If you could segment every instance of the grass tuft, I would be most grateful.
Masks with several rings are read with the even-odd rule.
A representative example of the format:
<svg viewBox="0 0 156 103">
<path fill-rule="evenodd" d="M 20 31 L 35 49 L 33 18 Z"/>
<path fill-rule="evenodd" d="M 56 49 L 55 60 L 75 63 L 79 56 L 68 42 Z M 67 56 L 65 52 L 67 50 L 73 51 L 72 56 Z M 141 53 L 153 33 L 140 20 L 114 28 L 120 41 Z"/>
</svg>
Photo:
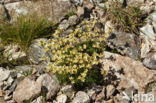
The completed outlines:
<svg viewBox="0 0 156 103">
<path fill-rule="evenodd" d="M 14 23 L 4 22 L 4 23 L 0 25 L 0 38 L 2 39 L 2 43 L 6 45 L 7 44 L 14 43 L 18 44 L 21 48 L 22 50 L 26 51 L 28 47 L 34 39 L 45 37 L 47 37 L 51 32 L 54 28 L 55 27 L 54 24 L 50 23 L 46 18 L 38 17 L 34 15 L 28 15 L 26 16 L 19 16 L 17 20 L 18 21 L 12 22 Z"/>
<path fill-rule="evenodd" d="M 111 21 L 114 25 L 116 29 L 116 30 L 120 30 L 126 32 L 134 33 L 138 33 L 140 27 L 144 25 L 145 23 L 144 18 L 145 20 L 145 15 L 143 14 L 143 10 L 142 12 L 138 7 L 133 6 L 129 6 L 125 7 L 120 3 L 117 1 L 113 1 L 115 2 L 112 2 L 109 8 L 108 10 L 107 8 L 106 15 L 108 20 L 112 20 Z"/>
</svg>

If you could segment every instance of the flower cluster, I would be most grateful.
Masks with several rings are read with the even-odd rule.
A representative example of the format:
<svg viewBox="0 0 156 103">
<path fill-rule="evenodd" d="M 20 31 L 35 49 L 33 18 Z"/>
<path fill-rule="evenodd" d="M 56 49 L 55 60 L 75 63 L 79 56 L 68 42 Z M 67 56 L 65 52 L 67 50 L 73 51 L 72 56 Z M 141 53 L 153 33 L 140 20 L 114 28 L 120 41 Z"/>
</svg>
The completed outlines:
<svg viewBox="0 0 156 103">
<path fill-rule="evenodd" d="M 84 21 L 78 26 L 69 34 L 65 36 L 63 36 L 61 35 L 63 31 L 64 30 L 59 30 L 59 29 L 53 34 L 54 38 L 49 40 L 48 43 L 42 43 L 46 48 L 45 50 L 52 53 L 51 62 L 48 63 L 48 67 L 47 69 L 51 71 L 55 74 L 60 76 L 64 79 L 74 84 L 80 82 L 85 82 L 87 81 L 86 78 L 89 74 L 91 70 L 95 69 L 94 66 L 99 64 L 104 56 L 103 54 L 104 48 L 104 40 L 105 42 L 107 36 L 104 32 L 100 32 L 100 29 L 96 29 L 95 26 L 96 23 L 100 21 L 96 20 L 93 20 L 91 21 Z"/>
</svg>

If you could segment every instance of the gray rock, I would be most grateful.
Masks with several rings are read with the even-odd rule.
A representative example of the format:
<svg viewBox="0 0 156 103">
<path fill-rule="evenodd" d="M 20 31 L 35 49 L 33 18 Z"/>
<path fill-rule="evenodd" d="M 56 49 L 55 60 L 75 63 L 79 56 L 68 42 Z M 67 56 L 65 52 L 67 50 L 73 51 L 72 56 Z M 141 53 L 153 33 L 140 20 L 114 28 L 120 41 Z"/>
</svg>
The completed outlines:
<svg viewBox="0 0 156 103">
<path fill-rule="evenodd" d="M 112 97 L 114 92 L 115 92 L 115 87 L 112 85 L 108 85 L 106 88 L 107 94 L 106 92 L 106 97 L 109 98 L 111 98 Z"/>
<path fill-rule="evenodd" d="M 87 95 L 93 100 L 97 99 L 96 98 L 96 91 L 92 89 L 88 89 L 90 90 L 87 90 Z"/>
<path fill-rule="evenodd" d="M 28 75 L 32 73 L 33 69 L 34 68 L 30 65 L 23 65 L 21 66 L 16 66 L 15 68 L 16 72 L 17 70 L 19 74 L 20 73 L 24 75 Z"/>
<path fill-rule="evenodd" d="M 48 40 L 46 39 L 37 39 L 37 40 L 33 42 L 30 46 L 28 52 L 29 50 L 28 54 L 29 52 L 28 56 L 30 60 L 31 61 L 36 64 L 38 64 L 44 60 L 41 59 L 45 56 L 49 57 L 48 56 L 48 53 L 45 52 L 44 47 L 39 43 L 42 41 L 46 42 Z M 49 60 L 48 58 L 47 62 Z"/>
<path fill-rule="evenodd" d="M 104 2 L 104 0 L 89 0 L 92 2 L 99 4 Z"/>
<path fill-rule="evenodd" d="M 153 29 L 153 26 L 149 24 L 147 24 L 140 29 L 140 30 L 143 34 L 147 36 L 151 39 L 155 39 L 156 38 L 156 34 Z"/>
<path fill-rule="evenodd" d="M 147 67 L 151 69 L 152 69 L 156 70 L 156 53 L 152 53 L 148 54 L 148 56 L 143 60 L 143 64 Z"/>
<path fill-rule="evenodd" d="M 72 102 L 73 103 L 90 103 L 90 99 L 89 96 L 84 92 L 80 91 L 78 92 L 77 92 L 75 97 Z"/>
<path fill-rule="evenodd" d="M 105 94 L 106 90 L 104 87 L 103 90 L 96 96 L 96 100 L 97 102 L 100 101 L 104 100 L 104 98 L 106 98 Z"/>
<path fill-rule="evenodd" d="M 138 59 L 139 55 L 140 45 L 140 41 L 138 37 L 134 34 L 119 32 L 115 32 L 111 34 L 110 34 L 107 40 L 107 45 L 111 48 L 116 50 L 123 55 L 129 56 L 130 57 L 134 59 Z"/>
<path fill-rule="evenodd" d="M 77 9 L 77 14 L 79 17 L 83 15 L 85 13 L 84 8 L 79 6 Z"/>
<path fill-rule="evenodd" d="M 9 92 L 12 93 L 13 93 L 16 88 L 16 87 L 19 82 L 17 79 L 16 79 L 9 88 Z"/>
<path fill-rule="evenodd" d="M 67 95 L 71 100 L 74 96 L 75 92 L 72 86 L 73 85 L 67 85 L 63 87 L 62 87 L 60 91 L 64 94 Z"/>
<path fill-rule="evenodd" d="M 8 57 L 8 60 L 13 60 L 24 57 L 26 56 L 25 52 L 21 51 L 18 45 L 12 44 L 14 45 L 10 44 L 12 45 L 5 46 L 4 55 L 7 59 Z"/>
<path fill-rule="evenodd" d="M 37 80 L 38 83 L 42 85 L 42 87 L 43 87 L 47 90 L 46 99 L 50 99 L 54 96 L 55 96 L 58 91 L 60 88 L 60 87 L 59 83 L 57 79 L 54 75 L 50 76 L 49 74 L 44 74 L 40 76 Z"/>
<path fill-rule="evenodd" d="M 6 7 L 13 21 L 16 20 L 18 16 L 22 14 L 25 15 L 33 13 L 36 13 L 36 15 L 41 16 L 47 17 L 48 19 L 53 21 L 54 22 L 59 22 L 66 14 L 70 9 L 72 7 L 70 1 L 68 0 L 53 0 L 55 1 L 51 0 L 36 0 L 35 2 L 33 1 L 23 1 L 11 3 L 6 4 Z"/>
<path fill-rule="evenodd" d="M 154 12 L 151 14 L 150 14 L 149 18 L 152 22 L 156 23 L 156 11 Z"/>
<path fill-rule="evenodd" d="M 70 25 L 75 25 L 77 22 L 78 17 L 76 15 L 72 15 L 74 16 L 69 17 L 68 21 Z"/>
<path fill-rule="evenodd" d="M 0 82 L 4 81 L 8 79 L 10 75 L 10 71 L 5 69 L 6 68 L 0 67 Z"/>
<path fill-rule="evenodd" d="M 82 4 L 84 0 L 70 0 L 72 4 L 73 3 L 75 5 L 81 5 Z"/>
<path fill-rule="evenodd" d="M 45 103 L 47 103 L 44 101 L 44 97 L 43 96 L 40 96 L 34 100 L 32 101 L 32 103 L 44 103 L 45 102 Z M 43 102 L 44 101 L 44 102 Z"/>
<path fill-rule="evenodd" d="M 57 96 L 56 101 L 57 99 L 57 103 L 66 103 L 67 101 L 67 96 L 64 94 L 60 94 L 62 95 Z"/>
<path fill-rule="evenodd" d="M 18 84 L 13 94 L 13 98 L 16 102 L 21 103 L 26 100 L 28 100 L 36 98 L 41 92 L 41 84 L 32 80 L 31 79 L 26 77 L 25 79 Z"/>
<path fill-rule="evenodd" d="M 65 30 L 69 27 L 69 24 L 67 20 L 64 20 L 60 23 L 59 28 Z"/>
</svg>

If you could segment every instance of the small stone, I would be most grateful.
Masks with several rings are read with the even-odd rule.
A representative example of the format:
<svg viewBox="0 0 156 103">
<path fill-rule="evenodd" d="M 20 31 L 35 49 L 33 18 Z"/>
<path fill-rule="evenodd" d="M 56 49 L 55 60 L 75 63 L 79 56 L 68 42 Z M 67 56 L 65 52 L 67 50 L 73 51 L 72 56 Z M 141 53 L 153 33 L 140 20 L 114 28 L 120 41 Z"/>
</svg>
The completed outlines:
<svg viewBox="0 0 156 103">
<path fill-rule="evenodd" d="M 104 99 L 105 97 L 105 90 L 107 89 L 103 88 L 102 92 L 99 93 L 96 97 L 96 101 L 100 101 Z"/>
<path fill-rule="evenodd" d="M 151 53 L 143 60 L 143 64 L 147 67 L 151 69 L 152 69 L 156 70 L 156 53 Z"/>
<path fill-rule="evenodd" d="M 0 82 L 4 81 L 8 79 L 10 75 L 10 71 L 5 69 L 6 68 L 0 67 Z"/>
<path fill-rule="evenodd" d="M 88 96 L 93 100 L 95 100 L 96 96 L 96 91 L 92 89 L 91 89 L 87 91 Z"/>
<path fill-rule="evenodd" d="M 69 18 L 68 20 L 70 25 L 75 25 L 77 22 L 78 17 L 75 15 L 74 15 L 70 17 Z"/>
<path fill-rule="evenodd" d="M 5 101 L 8 101 L 12 99 L 12 95 L 5 95 L 4 98 Z"/>
<path fill-rule="evenodd" d="M 11 85 L 14 81 L 14 79 L 10 76 L 7 81 L 8 85 Z"/>
<path fill-rule="evenodd" d="M 70 0 L 72 4 L 73 3 L 75 5 L 81 5 L 82 4 L 84 0 Z"/>
<path fill-rule="evenodd" d="M 69 26 L 69 24 L 67 20 L 64 20 L 60 23 L 59 28 L 60 29 L 66 30 Z"/>
<path fill-rule="evenodd" d="M 33 100 L 33 102 L 32 103 L 47 103 L 44 101 L 44 97 L 43 96 L 39 96 L 37 99 Z M 44 102 L 43 101 L 44 101 Z"/>
<path fill-rule="evenodd" d="M 112 85 L 108 85 L 106 88 L 107 92 L 106 96 L 108 97 L 106 98 L 110 98 L 113 94 L 115 91 L 115 87 Z"/>
<path fill-rule="evenodd" d="M 90 103 L 90 99 L 89 96 L 84 92 L 80 91 L 78 92 L 77 92 L 75 97 L 72 102 L 73 103 Z"/>
<path fill-rule="evenodd" d="M 14 79 L 16 79 L 17 75 L 17 72 L 13 71 L 10 73 L 10 76 Z"/>
<path fill-rule="evenodd" d="M 78 7 L 77 14 L 79 17 L 83 15 L 84 13 L 85 12 L 83 7 Z"/>
<path fill-rule="evenodd" d="M 4 55 L 4 56 L 8 58 L 8 60 L 11 60 L 9 61 L 13 60 L 24 57 L 25 56 L 27 55 L 22 51 L 21 51 L 19 46 L 14 44 L 12 45 L 5 46 Z"/>
<path fill-rule="evenodd" d="M 156 34 L 153 29 L 153 26 L 149 24 L 147 24 L 141 28 L 140 29 L 140 30 L 143 34 L 147 36 L 151 39 L 155 39 L 156 38 Z"/>
<path fill-rule="evenodd" d="M 54 96 L 55 96 L 59 89 L 60 89 L 60 85 L 56 77 L 53 75 L 52 76 L 48 74 L 44 74 L 42 75 L 37 79 L 37 83 L 41 84 L 43 88 L 44 87 L 47 91 L 45 92 L 47 92 L 46 97 L 46 99 L 50 99 Z"/>
<path fill-rule="evenodd" d="M 33 42 L 30 46 L 28 52 L 29 52 L 28 56 L 30 61 L 34 63 L 34 64 L 38 64 L 42 61 L 44 60 L 40 60 L 45 56 L 49 57 L 48 56 L 48 52 L 47 54 L 44 49 L 45 49 L 41 44 L 40 46 L 41 43 L 39 42 L 43 42 L 41 41 L 45 42 L 48 40 L 44 38 L 40 38 L 42 39 L 38 39 Z M 49 60 L 48 58 L 47 62 Z"/>
<path fill-rule="evenodd" d="M 0 90 L 0 97 L 4 96 L 4 91 Z"/>
<path fill-rule="evenodd" d="M 21 66 L 16 66 L 15 69 L 16 70 L 20 73 L 24 75 L 28 75 L 32 73 L 33 69 L 34 68 L 30 65 L 23 65 Z"/>
<path fill-rule="evenodd" d="M 62 87 L 60 91 L 64 94 L 67 95 L 71 100 L 74 96 L 75 92 L 72 86 L 73 85 L 67 85 L 63 87 Z"/>
<path fill-rule="evenodd" d="M 41 91 L 41 84 L 30 79 L 30 78 L 27 77 L 19 83 L 16 88 L 13 94 L 13 98 L 16 102 L 21 103 L 26 100 L 28 100 L 36 98 L 38 95 L 39 97 L 39 95 Z"/>
<path fill-rule="evenodd" d="M 58 96 L 57 97 L 56 99 L 58 103 L 66 103 L 67 101 L 67 96 L 63 94 L 62 94 Z"/>
</svg>

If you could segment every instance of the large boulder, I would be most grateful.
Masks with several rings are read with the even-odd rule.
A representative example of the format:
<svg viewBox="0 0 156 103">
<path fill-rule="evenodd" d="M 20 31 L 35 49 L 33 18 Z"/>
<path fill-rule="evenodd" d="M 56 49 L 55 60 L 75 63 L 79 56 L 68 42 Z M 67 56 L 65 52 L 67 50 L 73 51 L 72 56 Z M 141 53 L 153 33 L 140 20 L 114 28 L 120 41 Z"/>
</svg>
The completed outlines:
<svg viewBox="0 0 156 103">
<path fill-rule="evenodd" d="M 22 102 L 36 98 L 38 95 L 39 97 L 39 95 L 41 91 L 41 84 L 30 79 L 31 78 L 26 77 L 25 79 L 18 84 L 13 94 L 13 99 L 18 103 L 22 103 Z"/>
<path fill-rule="evenodd" d="M 24 0 L 24 1 L 9 3 L 6 4 L 6 7 L 9 13 L 13 20 L 15 20 L 18 15 L 21 14 L 35 13 L 40 16 L 48 17 L 48 19 L 49 19 L 56 22 L 60 21 L 63 17 L 68 12 L 71 7 L 71 4 L 69 0 L 40 0 L 26 1 Z"/>
<path fill-rule="evenodd" d="M 156 81 L 155 74 L 156 76 L 156 71 L 152 70 L 147 69 L 149 68 L 144 67 L 142 63 L 139 61 L 137 61 L 128 57 L 122 56 L 121 55 L 107 52 L 105 52 L 105 59 L 103 61 L 103 70 L 108 72 L 108 76 L 111 77 L 112 77 L 113 80 L 109 79 L 110 82 L 116 81 L 120 81 L 118 83 L 118 87 L 116 88 L 120 89 L 129 88 L 133 87 L 139 91 L 143 92 L 145 87 L 149 82 Z"/>
<path fill-rule="evenodd" d="M 116 50 L 122 54 L 123 55 L 129 56 L 130 57 L 134 59 L 138 59 L 139 55 L 140 40 L 139 39 L 135 34 L 120 32 L 113 32 L 115 33 L 111 33 L 108 38 L 107 41 L 107 45 L 111 48 Z"/>
<path fill-rule="evenodd" d="M 38 83 L 42 85 L 42 89 L 43 87 L 46 93 L 46 99 L 50 99 L 57 94 L 57 93 L 60 88 L 60 87 L 59 83 L 57 79 L 53 74 L 52 76 L 48 74 L 44 74 L 40 76 L 37 80 Z"/>
</svg>

